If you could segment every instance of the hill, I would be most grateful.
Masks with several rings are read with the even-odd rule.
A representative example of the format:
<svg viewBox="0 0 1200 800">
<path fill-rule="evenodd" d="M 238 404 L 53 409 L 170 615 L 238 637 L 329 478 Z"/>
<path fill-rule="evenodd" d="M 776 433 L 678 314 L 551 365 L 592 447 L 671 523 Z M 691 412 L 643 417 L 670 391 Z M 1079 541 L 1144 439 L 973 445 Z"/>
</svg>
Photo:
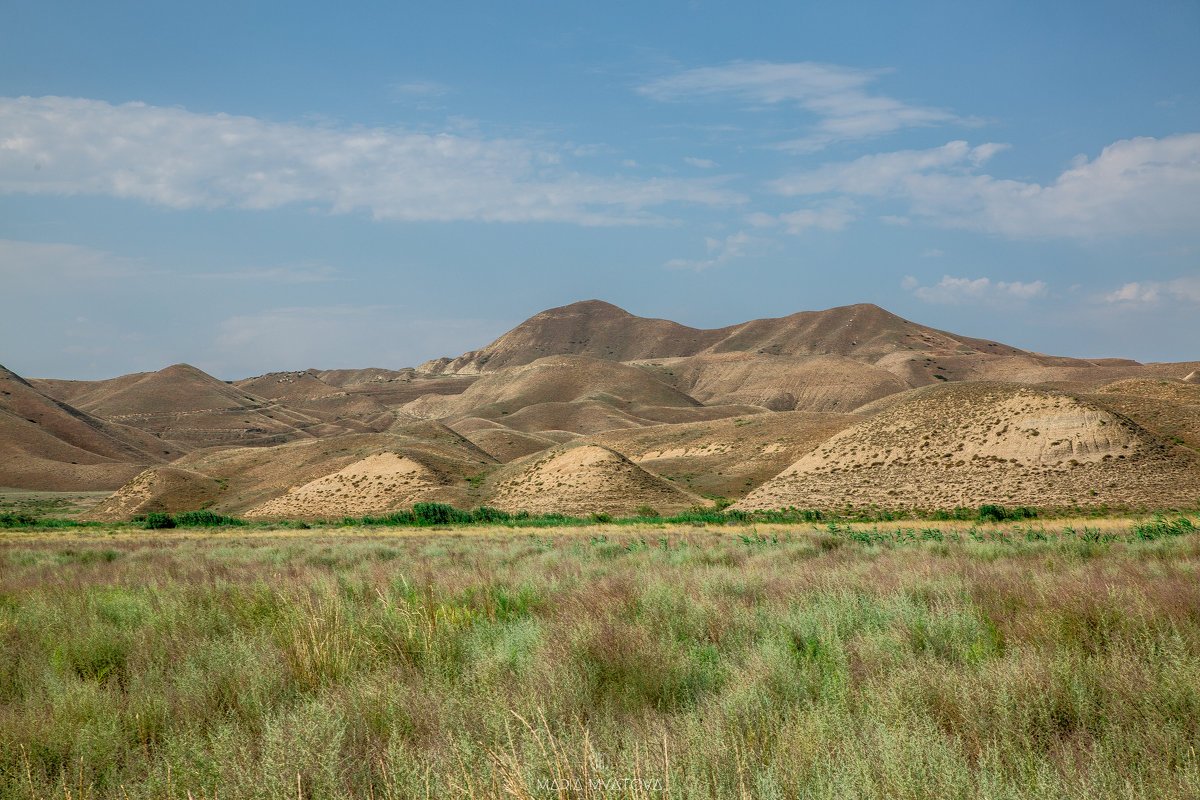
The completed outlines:
<svg viewBox="0 0 1200 800">
<path fill-rule="evenodd" d="M 733 352 L 647 362 L 642 365 L 658 377 L 705 404 L 744 404 L 760 406 L 773 411 L 791 411 L 796 410 L 849 412 L 878 398 L 907 390 L 912 385 L 887 370 L 839 355 L 821 356 L 766 356 Z"/>
<path fill-rule="evenodd" d="M 774 477 L 801 456 L 831 436 L 862 419 L 859 415 L 803 412 L 760 413 L 728 419 L 606 431 L 581 438 L 576 441 L 599 444 L 625 455 L 640 466 L 671 480 L 686 490 L 705 496 L 738 499 Z"/>
<path fill-rule="evenodd" d="M 111 510 L 204 502 L 219 510 L 260 516 L 374 513 L 430 498 L 460 504 L 531 502 L 543 509 L 565 511 L 601 502 L 619 505 L 595 475 L 607 474 L 634 497 L 664 492 L 658 505 L 685 507 L 702 494 L 754 503 L 827 507 L 864 503 L 896 507 L 992 503 L 1041 505 L 1179 505 L 1195 490 L 1200 432 L 1200 362 L 1143 364 L 1125 359 L 1067 359 L 923 326 L 866 303 L 704 329 L 636 315 L 595 299 L 540 312 L 481 349 L 407 369 L 303 370 L 223 382 L 185 364 L 104 381 L 21 381 L 21 403 L 0 404 L 0 477 L 25 488 L 115 486 L 149 468 Z M 550 469 L 535 481 L 512 470 Z M 544 492 L 524 493 L 540 480 Z"/>
<path fill-rule="evenodd" d="M 424 363 L 419 369 L 433 373 L 476 374 L 525 364 L 550 355 L 582 355 L 609 361 L 641 361 L 692 356 L 707 353 L 742 353 L 777 356 L 840 355 L 867 362 L 898 351 L 933 351 L 945 354 L 969 352 L 996 355 L 1019 355 L 1025 352 L 999 343 L 960 336 L 913 323 L 872 304 L 859 304 L 820 311 L 806 311 L 779 318 L 761 319 L 717 329 L 696 329 L 665 320 L 641 318 L 605 302 L 590 300 L 548 310 L 535 315 L 485 347 L 457 358 Z"/>
<path fill-rule="evenodd" d="M 395 415 L 382 403 L 367 393 L 355 393 L 329 385 L 310 371 L 275 373 L 235 382 L 235 386 L 249 395 L 266 399 L 293 412 L 299 412 L 322 421 L 325 425 L 304 427 L 305 433 L 316 436 L 325 436 L 343 433 L 360 433 L 385 431 L 395 420 Z"/>
<path fill-rule="evenodd" d="M 306 430 L 324 424 L 321 419 L 294 411 L 219 380 L 188 364 L 178 364 L 156 372 L 134 374 L 103 381 L 86 382 L 38 381 L 45 390 L 70 399 L 72 404 L 94 416 L 146 431 L 194 447 L 222 445 L 271 444 L 317 435 Z"/>
<path fill-rule="evenodd" d="M 644 469 L 616 451 L 595 444 L 571 443 L 553 448 L 543 453 L 510 465 L 498 473 L 491 482 L 488 504 L 510 512 L 560 513 L 572 516 L 586 516 L 595 512 L 630 517 L 645 507 L 667 515 L 709 502 Z"/>
<path fill-rule="evenodd" d="M 1089 401 L 1058 392 L 1008 384 L 982 383 L 948 385 L 916 390 L 863 421 L 830 438 L 734 506 L 745 510 L 786 507 L 830 509 L 842 505 L 932 509 L 993 504 L 1057 507 L 1081 506 L 1192 507 L 1200 496 L 1200 458 L 1194 451 L 1167 443 L 1134 422 Z"/>
<path fill-rule="evenodd" d="M 152 468 L 92 510 L 88 517 L 104 520 L 122 518 L 151 511 L 183 511 L 204 508 L 251 517 L 337 518 L 349 514 L 373 513 L 430 499 L 462 505 L 476 505 L 476 486 L 467 479 L 497 466 L 496 461 L 469 441 L 437 422 L 395 427 L 387 433 L 349 435 L 303 440 L 267 447 L 211 448 L 193 453 L 164 468 Z"/>
<path fill-rule="evenodd" d="M 137 429 L 103 420 L 44 394 L 28 381 L 0 365 L 0 486 L 58 491 L 114 489 L 149 465 L 167 461 L 184 454 L 184 447 Z"/>
<path fill-rule="evenodd" d="M 616 306 L 597 300 L 588 300 L 540 312 L 480 350 L 472 351 L 452 360 L 446 359 L 426 363 L 417 369 L 433 373 L 476 374 L 526 364 L 547 356 L 575 355 L 610 361 L 630 361 L 693 354 L 719 341 L 720 332 L 695 329 L 665 320 L 638 317 Z"/>
</svg>

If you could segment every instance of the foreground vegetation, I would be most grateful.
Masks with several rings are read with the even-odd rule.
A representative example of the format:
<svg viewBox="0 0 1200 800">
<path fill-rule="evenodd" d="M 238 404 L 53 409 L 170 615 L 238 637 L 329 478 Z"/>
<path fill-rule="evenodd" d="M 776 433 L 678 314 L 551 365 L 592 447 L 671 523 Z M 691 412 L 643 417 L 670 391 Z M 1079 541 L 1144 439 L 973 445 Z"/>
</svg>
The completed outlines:
<svg viewBox="0 0 1200 800">
<path fill-rule="evenodd" d="M 201 535 L 92 531 L 36 531 L 0 538 L 0 798 L 566 797 L 779 798 L 812 797 L 1194 797 L 1200 795 L 1200 533 L 1183 517 L 1055 528 L 1033 523 L 720 527 L 595 525 L 576 532 L 550 528 L 524 533 L 493 526 L 438 533 L 380 528 L 274 532 L 238 527 Z"/>
</svg>

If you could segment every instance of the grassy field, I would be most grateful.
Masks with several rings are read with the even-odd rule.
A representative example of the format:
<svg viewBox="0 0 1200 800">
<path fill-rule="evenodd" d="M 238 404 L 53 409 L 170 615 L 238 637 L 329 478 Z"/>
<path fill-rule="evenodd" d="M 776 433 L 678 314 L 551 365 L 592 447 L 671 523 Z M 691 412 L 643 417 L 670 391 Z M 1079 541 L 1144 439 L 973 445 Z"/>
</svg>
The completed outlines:
<svg viewBox="0 0 1200 800">
<path fill-rule="evenodd" d="M 145 531 L 130 528 L 8 531 L 0 535 L 0 798 L 641 797 L 701 798 L 904 797 L 1021 798 L 1200 797 L 1200 533 L 1183 522 L 1090 521 L 1043 523 L 714 527 L 620 526 L 526 532 L 482 527 L 445 531 L 380 529 Z"/>
</svg>

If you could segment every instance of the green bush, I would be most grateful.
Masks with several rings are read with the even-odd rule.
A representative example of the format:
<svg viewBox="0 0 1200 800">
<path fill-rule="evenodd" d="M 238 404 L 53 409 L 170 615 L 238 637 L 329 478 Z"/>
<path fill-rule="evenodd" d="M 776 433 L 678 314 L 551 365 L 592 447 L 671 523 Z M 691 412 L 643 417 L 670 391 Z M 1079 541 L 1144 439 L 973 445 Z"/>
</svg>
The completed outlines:
<svg viewBox="0 0 1200 800">
<path fill-rule="evenodd" d="M 175 525 L 181 527 L 214 527 L 232 525 L 245 525 L 243 521 L 233 517 L 222 515 L 206 510 L 199 510 L 180 513 L 174 516 Z"/>
<path fill-rule="evenodd" d="M 149 529 L 168 529 L 176 527 L 176 523 L 173 517 L 168 514 L 155 512 L 147 515 L 144 524 L 144 528 Z"/>
<path fill-rule="evenodd" d="M 511 515 L 507 512 L 488 506 L 481 506 L 470 512 L 471 521 L 476 522 L 496 523 L 497 522 L 506 522 L 511 519 Z"/>
<path fill-rule="evenodd" d="M 432 502 L 414 504 L 412 511 L 415 525 L 442 525 L 454 523 L 471 522 L 471 513 L 458 510 L 447 504 Z"/>
</svg>

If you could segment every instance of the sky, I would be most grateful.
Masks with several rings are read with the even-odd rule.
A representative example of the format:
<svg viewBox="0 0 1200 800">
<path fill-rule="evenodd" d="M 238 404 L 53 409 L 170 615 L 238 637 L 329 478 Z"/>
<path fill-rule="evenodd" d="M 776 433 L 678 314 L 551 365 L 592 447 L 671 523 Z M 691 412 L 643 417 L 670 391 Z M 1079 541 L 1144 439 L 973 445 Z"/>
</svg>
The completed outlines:
<svg viewBox="0 0 1200 800">
<path fill-rule="evenodd" d="M 482 2 L 333 4 L 297 2 L 0 2 L 0 364 L 28 377 L 98 379 L 188 362 L 225 380 L 304 368 L 404 367 L 478 348 L 539 310 L 599 298 L 636 313 L 705 328 L 856 303 L 872 302 L 918 323 L 1055 355 L 1173 361 L 1200 360 L 1200 5 L 1194 2 L 661 3 Z"/>
</svg>

